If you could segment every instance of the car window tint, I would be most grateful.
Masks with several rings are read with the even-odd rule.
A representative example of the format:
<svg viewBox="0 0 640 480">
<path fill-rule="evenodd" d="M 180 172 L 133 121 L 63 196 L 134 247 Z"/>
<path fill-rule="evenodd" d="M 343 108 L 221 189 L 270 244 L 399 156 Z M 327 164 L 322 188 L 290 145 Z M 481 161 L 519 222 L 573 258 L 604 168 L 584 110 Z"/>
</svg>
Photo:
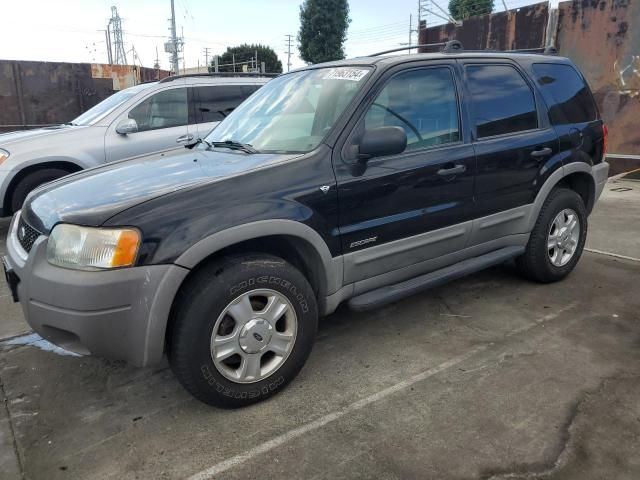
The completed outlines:
<svg viewBox="0 0 640 480">
<path fill-rule="evenodd" d="M 217 85 L 215 86 L 200 86 L 195 88 L 196 110 L 196 119 L 197 123 L 217 122 L 221 121 L 249 96 L 256 90 L 251 85 Z"/>
<path fill-rule="evenodd" d="M 187 91 L 186 87 L 166 90 L 158 93 L 146 99 L 130 111 L 128 117 L 135 120 L 138 124 L 138 132 L 188 125 L 188 112 Z"/>
<path fill-rule="evenodd" d="M 510 65 L 474 65 L 466 67 L 468 85 L 471 95 L 473 121 L 477 130 L 477 137 L 480 138 L 528 130 L 537 128 L 537 116 L 533 92 L 520 73 Z"/>
<path fill-rule="evenodd" d="M 407 149 L 419 149 L 458 141 L 460 136 L 457 98 L 452 73 L 447 67 L 411 70 L 394 76 L 386 85 L 369 108 L 365 116 L 365 128 L 370 129 L 385 126 L 398 126 L 406 131 L 408 142 Z"/>
<path fill-rule="evenodd" d="M 551 122 L 555 125 L 562 124 L 588 122 L 596 119 L 597 112 L 594 100 L 588 87 L 575 69 L 569 65 L 559 64 L 534 64 L 533 68 L 536 75 L 536 79 L 541 90 L 550 105 L 549 112 Z"/>
</svg>

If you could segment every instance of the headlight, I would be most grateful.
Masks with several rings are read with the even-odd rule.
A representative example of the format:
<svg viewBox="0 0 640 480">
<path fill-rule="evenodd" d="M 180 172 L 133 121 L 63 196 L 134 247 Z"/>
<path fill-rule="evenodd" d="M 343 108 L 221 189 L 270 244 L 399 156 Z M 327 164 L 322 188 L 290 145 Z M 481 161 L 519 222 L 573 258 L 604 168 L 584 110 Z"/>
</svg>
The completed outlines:
<svg viewBox="0 0 640 480">
<path fill-rule="evenodd" d="M 10 155 L 9 152 L 3 149 L 0 149 L 0 164 L 2 164 L 9 156 Z"/>
<path fill-rule="evenodd" d="M 93 228 L 67 224 L 60 224 L 55 226 L 49 238 L 47 248 L 47 258 L 50 263 L 61 267 L 84 270 L 97 270 L 131 266 L 135 263 L 141 237 L 137 230 L 128 228 L 123 229 Z"/>
</svg>

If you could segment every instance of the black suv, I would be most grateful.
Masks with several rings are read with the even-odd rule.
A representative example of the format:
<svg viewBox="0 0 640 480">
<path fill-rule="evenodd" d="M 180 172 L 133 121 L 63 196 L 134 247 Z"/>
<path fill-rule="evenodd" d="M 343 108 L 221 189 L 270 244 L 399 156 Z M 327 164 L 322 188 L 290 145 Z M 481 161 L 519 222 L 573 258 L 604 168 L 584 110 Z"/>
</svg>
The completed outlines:
<svg viewBox="0 0 640 480">
<path fill-rule="evenodd" d="M 312 66 L 277 77 L 255 93 L 205 138 L 185 148 L 123 161 L 68 176 L 35 190 L 11 224 L 5 268 L 14 296 L 21 302 L 27 321 L 43 337 L 70 350 L 123 360 L 141 366 L 160 361 L 166 352 L 176 376 L 189 392 L 206 403 L 228 407 L 247 405 L 277 393 L 297 375 L 311 351 L 319 316 L 331 314 L 342 301 L 357 309 L 370 309 L 512 258 L 526 277 L 542 282 L 559 281 L 575 267 L 584 247 L 588 217 L 607 180 L 606 132 L 584 78 L 569 60 L 552 55 L 509 52 L 469 52 L 447 48 L 441 53 L 367 57 Z"/>
</svg>

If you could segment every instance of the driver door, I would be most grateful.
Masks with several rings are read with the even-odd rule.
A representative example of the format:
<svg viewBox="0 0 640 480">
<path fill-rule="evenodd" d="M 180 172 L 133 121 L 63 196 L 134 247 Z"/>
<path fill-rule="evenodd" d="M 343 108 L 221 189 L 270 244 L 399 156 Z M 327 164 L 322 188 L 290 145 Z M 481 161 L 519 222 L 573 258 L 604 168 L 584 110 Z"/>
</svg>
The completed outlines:
<svg viewBox="0 0 640 480">
<path fill-rule="evenodd" d="M 462 92 L 457 86 L 456 65 L 454 61 L 435 64 L 431 62 L 420 67 L 407 69 L 405 65 L 387 75 L 368 98 L 372 98 L 342 148 L 342 157 L 334 161 L 338 185 L 339 207 L 339 228 L 345 261 L 345 283 L 352 283 L 396 270 L 395 280 L 412 277 L 419 263 L 465 248 L 470 233 L 473 210 L 473 188 L 475 173 L 475 155 L 469 140 L 463 136 L 460 99 Z M 364 131 L 383 126 L 403 127 L 407 135 L 407 148 L 401 154 L 372 158 L 358 165 L 357 147 Z"/>
<path fill-rule="evenodd" d="M 148 96 L 125 113 L 108 128 L 105 140 L 105 155 L 108 162 L 176 147 L 189 142 L 195 138 L 197 132 L 191 132 L 190 128 L 195 130 L 195 125 L 189 126 L 190 111 L 188 89 L 184 84 L 184 80 L 174 80 L 176 85 L 164 90 L 155 92 Z M 138 132 L 123 135 L 116 132 L 117 125 L 126 118 L 135 120 L 138 126 Z"/>
</svg>

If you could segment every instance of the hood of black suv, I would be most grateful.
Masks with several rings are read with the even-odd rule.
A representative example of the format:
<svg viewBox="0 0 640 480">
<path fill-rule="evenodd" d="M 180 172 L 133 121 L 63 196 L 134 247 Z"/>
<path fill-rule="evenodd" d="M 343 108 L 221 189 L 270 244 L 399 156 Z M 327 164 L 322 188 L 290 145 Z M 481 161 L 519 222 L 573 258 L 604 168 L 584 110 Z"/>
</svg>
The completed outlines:
<svg viewBox="0 0 640 480">
<path fill-rule="evenodd" d="M 224 150 L 207 150 L 196 148 L 192 150 L 179 149 L 164 153 L 148 155 L 99 167 L 74 174 L 40 187 L 28 197 L 23 209 L 23 214 L 27 222 L 41 232 L 48 233 L 56 223 L 71 223 L 92 226 L 100 226 L 111 217 L 131 207 L 160 196 L 205 183 L 223 181 L 225 177 L 235 176 L 262 166 L 287 160 L 297 155 L 263 154 L 249 154 Z"/>
</svg>

